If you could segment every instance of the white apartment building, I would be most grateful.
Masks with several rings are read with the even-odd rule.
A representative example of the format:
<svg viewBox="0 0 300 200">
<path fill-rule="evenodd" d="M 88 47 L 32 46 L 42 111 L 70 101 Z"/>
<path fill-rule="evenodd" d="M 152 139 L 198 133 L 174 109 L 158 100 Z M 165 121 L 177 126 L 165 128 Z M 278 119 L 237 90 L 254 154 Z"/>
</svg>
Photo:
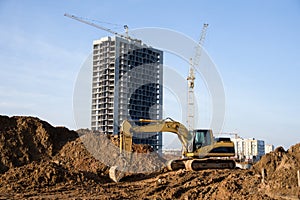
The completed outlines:
<svg viewBox="0 0 300 200">
<path fill-rule="evenodd" d="M 265 152 L 266 154 L 271 152 L 274 151 L 274 145 L 270 144 L 266 144 L 265 147 Z"/>
<path fill-rule="evenodd" d="M 251 138 L 249 139 L 245 139 L 245 158 L 248 159 L 255 161 L 260 159 L 265 153 L 265 145 L 263 140 L 256 140 L 255 138 Z"/>
<path fill-rule="evenodd" d="M 240 137 L 236 137 L 231 139 L 233 142 L 235 146 L 236 156 L 236 158 L 244 160 L 244 159 L 247 160 L 256 161 L 260 159 L 265 153 L 265 144 L 263 140 L 258 140 L 254 138 L 244 139 Z"/>
<path fill-rule="evenodd" d="M 244 152 L 245 147 L 243 138 L 237 137 L 233 138 L 231 138 L 231 140 L 234 144 L 235 148 L 235 157 L 238 158 L 244 158 L 245 155 Z"/>
</svg>

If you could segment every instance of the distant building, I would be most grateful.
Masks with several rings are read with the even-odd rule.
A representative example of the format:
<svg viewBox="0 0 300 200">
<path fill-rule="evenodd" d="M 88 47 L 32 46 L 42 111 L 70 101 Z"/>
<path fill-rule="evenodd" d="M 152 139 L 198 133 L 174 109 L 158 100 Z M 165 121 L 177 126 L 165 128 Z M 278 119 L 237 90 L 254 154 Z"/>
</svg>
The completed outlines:
<svg viewBox="0 0 300 200">
<path fill-rule="evenodd" d="M 245 140 L 245 158 L 249 160 L 256 161 L 258 161 L 265 153 L 265 144 L 263 140 L 257 140 L 253 138 L 250 138 Z"/>
<path fill-rule="evenodd" d="M 240 160 L 257 161 L 265 154 L 265 144 L 263 140 L 258 140 L 254 138 L 246 139 L 244 139 L 240 137 L 236 137 L 231 139 L 235 146 L 236 156 L 236 158 L 240 159 Z"/>
<path fill-rule="evenodd" d="M 274 151 L 274 145 L 270 144 L 266 144 L 265 147 L 265 152 L 266 154 L 271 152 Z"/>
<path fill-rule="evenodd" d="M 239 159 L 244 159 L 245 157 L 245 152 L 244 154 L 245 150 L 244 139 L 240 137 L 234 137 L 236 138 L 232 138 L 231 140 L 234 144 L 235 148 L 235 157 Z"/>
</svg>

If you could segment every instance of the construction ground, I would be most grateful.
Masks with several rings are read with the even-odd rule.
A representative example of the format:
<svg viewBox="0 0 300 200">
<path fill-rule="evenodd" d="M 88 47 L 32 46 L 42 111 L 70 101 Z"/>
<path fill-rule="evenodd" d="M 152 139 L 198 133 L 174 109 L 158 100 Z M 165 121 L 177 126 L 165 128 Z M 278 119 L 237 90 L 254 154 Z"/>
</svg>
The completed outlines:
<svg viewBox="0 0 300 200">
<path fill-rule="evenodd" d="M 142 171 L 149 171 L 149 173 L 127 173 L 120 183 L 115 183 L 109 179 L 108 173 L 109 168 L 91 155 L 84 145 L 82 140 L 88 131 L 82 130 L 78 133 L 62 127 L 54 127 L 44 121 L 31 117 L 12 117 L 0 116 L 0 199 L 97 199 L 300 199 L 300 189 L 298 185 L 297 172 L 300 168 L 300 143 L 293 146 L 286 150 L 280 147 L 265 156 L 249 170 L 236 169 L 232 170 L 204 170 L 196 172 L 181 170 L 171 172 L 162 167 L 165 160 L 154 153 L 148 145 L 134 145 L 133 150 L 138 153 L 150 153 L 154 156 L 139 161 L 136 166 L 144 169 L 136 169 Z M 113 143 L 117 143 L 116 138 L 108 138 Z M 262 180 L 262 170 L 264 170 L 264 180 Z M 97 135 L 97 137 L 108 137 L 105 135 Z M 105 148 L 108 144 L 100 144 Z M 112 153 L 111 157 L 118 156 Z"/>
</svg>

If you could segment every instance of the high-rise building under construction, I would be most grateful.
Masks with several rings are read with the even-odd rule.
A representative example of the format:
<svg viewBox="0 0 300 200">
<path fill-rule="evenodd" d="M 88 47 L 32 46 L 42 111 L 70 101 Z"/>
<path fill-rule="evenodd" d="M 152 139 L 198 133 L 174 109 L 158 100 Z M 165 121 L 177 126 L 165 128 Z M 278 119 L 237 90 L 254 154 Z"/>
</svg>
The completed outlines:
<svg viewBox="0 0 300 200">
<path fill-rule="evenodd" d="M 161 119 L 162 115 L 163 87 L 162 88 L 163 74 L 163 52 L 159 50 L 146 45 L 140 41 L 127 39 L 115 36 L 113 37 L 106 37 L 93 41 L 93 64 L 92 97 L 91 128 L 94 130 L 100 130 L 107 134 L 118 134 L 120 125 L 123 120 L 127 119 L 135 121 L 141 119 Z M 162 137 L 161 133 L 144 133 L 139 135 L 134 135 L 133 139 L 135 143 L 149 144 L 160 152 L 162 145 Z M 140 125 L 137 121 L 135 125 Z"/>
</svg>

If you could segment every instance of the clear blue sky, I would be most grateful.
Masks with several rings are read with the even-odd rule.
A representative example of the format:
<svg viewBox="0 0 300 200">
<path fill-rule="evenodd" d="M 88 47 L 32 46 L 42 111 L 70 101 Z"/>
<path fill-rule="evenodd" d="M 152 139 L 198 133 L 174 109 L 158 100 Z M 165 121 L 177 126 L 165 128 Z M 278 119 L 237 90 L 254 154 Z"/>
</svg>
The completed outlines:
<svg viewBox="0 0 300 200">
<path fill-rule="evenodd" d="M 276 145 L 282 145 L 287 148 L 291 145 L 300 142 L 300 80 L 299 76 L 300 72 L 300 0 L 270 0 L 242 1 L 238 0 L 220 1 L 154 1 L 134 0 L 112 1 L 28 1 L 0 0 L 0 58 L 1 64 L 0 83 L 0 114 L 7 115 L 33 115 L 48 121 L 54 125 L 62 125 L 75 129 L 72 104 L 73 91 L 76 78 L 82 64 L 90 53 L 92 48 L 92 40 L 105 36 L 107 33 L 63 16 L 65 12 L 89 18 L 120 24 L 127 24 L 132 28 L 155 27 L 168 28 L 182 33 L 197 40 L 203 23 L 206 22 L 210 24 L 205 44 L 205 49 L 217 66 L 223 80 L 226 97 L 226 117 L 223 131 L 238 131 L 240 135 L 246 138 L 251 137 L 259 138 Z M 169 59 L 164 63 L 172 66 L 175 62 Z"/>
</svg>

